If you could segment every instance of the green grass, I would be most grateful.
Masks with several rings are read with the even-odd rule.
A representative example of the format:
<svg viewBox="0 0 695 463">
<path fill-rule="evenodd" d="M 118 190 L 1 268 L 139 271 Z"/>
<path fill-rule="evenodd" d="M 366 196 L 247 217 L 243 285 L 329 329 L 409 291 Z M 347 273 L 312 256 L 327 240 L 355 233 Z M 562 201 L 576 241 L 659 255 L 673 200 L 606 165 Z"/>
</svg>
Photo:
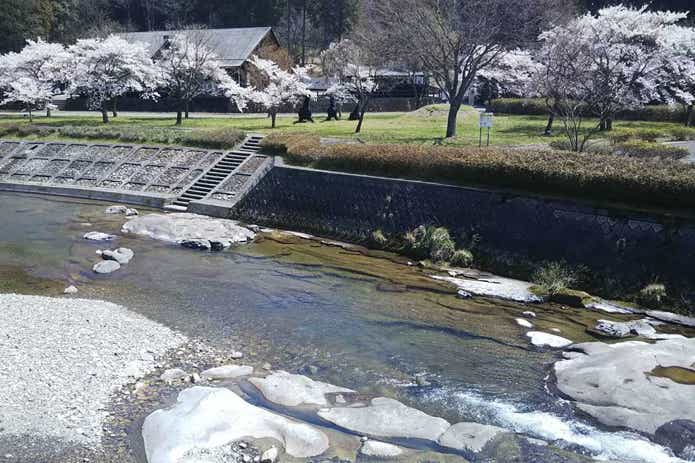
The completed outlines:
<svg viewBox="0 0 695 463">
<path fill-rule="evenodd" d="M 197 118 L 186 120 L 181 128 L 174 125 L 174 117 L 160 118 L 150 118 L 121 116 L 112 119 L 108 126 L 126 126 L 139 129 L 152 128 L 170 130 L 175 133 L 192 129 L 216 129 L 233 128 L 248 132 L 271 133 L 275 132 L 292 133 L 308 133 L 324 137 L 373 143 L 478 145 L 478 113 L 470 107 L 464 107 L 459 115 L 457 139 L 444 140 L 446 124 L 446 106 L 436 105 L 409 113 L 367 113 L 361 134 L 354 134 L 356 122 L 347 120 L 324 122 L 317 117 L 316 123 L 295 124 L 296 116 L 279 116 L 276 129 L 270 129 L 270 119 L 265 117 Z M 549 137 L 542 135 L 547 119 L 543 116 L 521 115 L 495 115 L 495 126 L 491 132 L 491 145 L 515 145 L 546 144 L 552 141 L 565 139 L 559 130 L 560 126 L 556 124 L 556 135 Z M 35 117 L 34 125 L 65 126 L 83 126 L 104 127 L 99 113 L 87 116 L 71 116 Z M 681 126 L 676 123 L 629 121 L 615 121 L 614 130 L 656 130 L 667 131 Z M 6 124 L 28 124 L 27 118 L 0 116 L 0 126 Z M 62 140 L 67 138 L 52 135 L 41 139 Z M 37 137 L 31 136 L 25 139 L 33 139 Z"/>
</svg>

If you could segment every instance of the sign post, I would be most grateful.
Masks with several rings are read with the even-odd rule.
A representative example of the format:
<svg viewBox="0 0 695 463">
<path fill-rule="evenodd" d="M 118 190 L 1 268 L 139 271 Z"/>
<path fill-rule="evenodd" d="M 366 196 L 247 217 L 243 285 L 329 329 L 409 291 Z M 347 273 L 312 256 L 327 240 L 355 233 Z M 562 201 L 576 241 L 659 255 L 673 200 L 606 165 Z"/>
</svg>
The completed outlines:
<svg viewBox="0 0 695 463">
<path fill-rule="evenodd" d="M 490 130 L 493 126 L 493 113 L 489 112 L 480 112 L 479 131 L 480 129 L 479 136 L 479 147 L 482 147 L 482 143 L 483 129 L 487 129 L 487 141 L 486 146 L 490 146 Z"/>
</svg>

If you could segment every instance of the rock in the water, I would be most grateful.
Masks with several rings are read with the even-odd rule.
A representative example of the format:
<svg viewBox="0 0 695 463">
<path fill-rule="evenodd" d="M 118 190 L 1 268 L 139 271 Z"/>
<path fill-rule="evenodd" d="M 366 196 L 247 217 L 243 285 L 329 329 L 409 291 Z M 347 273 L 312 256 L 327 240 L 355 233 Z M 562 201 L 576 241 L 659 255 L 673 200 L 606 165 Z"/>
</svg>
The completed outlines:
<svg viewBox="0 0 695 463">
<path fill-rule="evenodd" d="M 536 318 L 536 313 L 532 311 L 525 311 L 521 314 L 525 317 L 530 318 Z"/>
<path fill-rule="evenodd" d="M 337 393 L 352 393 L 356 391 L 313 380 L 305 376 L 293 374 L 283 371 L 278 371 L 264 378 L 251 378 L 249 381 L 260 390 L 264 397 L 270 401 L 285 406 L 313 405 L 320 406 L 328 406 L 329 403 L 325 396 L 326 394 Z"/>
<path fill-rule="evenodd" d="M 286 453 L 297 458 L 309 458 L 320 454 L 328 450 L 329 442 L 327 436 L 319 430 L 307 424 L 297 422 L 250 404 L 228 389 L 196 386 L 183 391 L 178 395 L 177 402 L 171 409 L 155 411 L 145 419 L 142 430 L 146 456 L 149 463 L 169 463 L 177 461 L 182 454 L 197 448 L 207 448 L 216 447 L 248 437 L 256 439 L 270 438 L 284 444 Z"/>
<path fill-rule="evenodd" d="M 565 347 L 574 343 L 571 340 L 555 335 L 538 331 L 531 331 L 525 334 L 530 338 L 532 344 L 536 346 L 547 346 L 557 348 Z"/>
<path fill-rule="evenodd" d="M 64 289 L 64 294 L 76 294 L 78 291 L 78 289 L 73 285 L 71 285 Z"/>
<path fill-rule="evenodd" d="M 360 449 L 360 454 L 376 458 L 386 459 L 399 456 L 404 453 L 401 447 L 392 444 L 371 440 L 366 440 Z"/>
<path fill-rule="evenodd" d="M 101 251 L 101 255 L 103 259 L 116 261 L 120 264 L 126 264 L 130 262 L 134 256 L 134 252 L 128 248 L 121 247 L 114 250 L 105 250 Z"/>
<path fill-rule="evenodd" d="M 439 439 L 438 443 L 443 446 L 455 449 L 461 451 L 467 451 L 475 453 L 482 451 L 486 444 L 495 437 L 500 434 L 508 431 L 500 427 L 492 426 L 470 422 L 462 422 L 451 426 Z"/>
<path fill-rule="evenodd" d="M 278 458 L 279 454 L 279 450 L 274 446 L 264 452 L 263 453 L 260 458 L 261 463 L 275 463 L 275 462 Z"/>
<path fill-rule="evenodd" d="M 594 298 L 589 294 L 585 292 L 569 289 L 565 289 L 554 293 L 549 297 L 549 301 L 577 308 L 585 308 L 594 301 Z"/>
<path fill-rule="evenodd" d="M 616 302 L 611 302 L 603 300 L 598 299 L 593 301 L 586 305 L 586 308 L 610 313 L 624 313 L 626 314 L 635 312 L 631 308 L 627 307 Z"/>
<path fill-rule="evenodd" d="M 653 435 L 659 427 L 668 422 L 681 419 L 695 420 L 695 385 L 678 383 L 667 377 L 656 376 L 653 372 L 656 367 L 680 367 L 690 369 L 695 358 L 695 339 L 670 339 L 652 344 L 636 341 L 628 341 L 615 344 L 595 343 L 576 344 L 572 349 L 587 354 L 555 363 L 555 370 L 558 389 L 567 396 L 575 400 L 579 409 L 593 416 L 605 425 L 626 427 Z"/>
<path fill-rule="evenodd" d="M 474 295 L 496 297 L 503 299 L 521 302 L 533 303 L 542 302 L 542 299 L 531 292 L 530 289 L 533 285 L 527 282 L 502 277 L 490 274 L 482 274 L 478 278 L 443 276 L 433 276 L 432 278 L 439 280 L 447 281 L 458 287 L 459 289 Z"/>
<path fill-rule="evenodd" d="M 209 240 L 199 239 L 191 239 L 185 240 L 180 241 L 180 245 L 186 248 L 197 250 L 211 250 L 212 246 Z"/>
<path fill-rule="evenodd" d="M 132 218 L 122 226 L 123 232 L 136 234 L 171 243 L 184 244 L 188 247 L 194 247 L 200 249 L 221 250 L 233 244 L 246 242 L 255 239 L 255 233 L 241 226 L 237 222 L 226 219 L 218 219 L 205 216 L 187 213 L 174 213 L 170 214 L 149 214 Z"/>
<path fill-rule="evenodd" d="M 669 312 L 652 310 L 645 312 L 647 316 L 663 321 L 682 325 L 691 327 L 695 327 L 695 317 L 690 317 Z"/>
<path fill-rule="evenodd" d="M 168 369 L 164 371 L 160 377 L 160 380 L 170 384 L 178 381 L 182 381 L 189 376 L 187 373 L 181 369 L 177 368 L 172 369 Z"/>
<path fill-rule="evenodd" d="M 235 351 L 230 354 L 230 356 L 231 358 L 236 360 L 240 359 L 244 357 L 244 355 L 242 352 L 238 351 Z"/>
<path fill-rule="evenodd" d="M 213 380 L 232 379 L 253 374 L 254 370 L 252 366 L 232 365 L 226 365 L 217 367 L 206 370 L 201 373 L 201 378 L 209 380 Z"/>
<path fill-rule="evenodd" d="M 109 207 L 103 212 L 106 214 L 122 214 L 128 216 L 132 216 L 140 214 L 136 209 L 127 207 L 122 205 L 114 205 Z"/>
<path fill-rule="evenodd" d="M 533 328 L 533 324 L 527 320 L 520 318 L 516 318 L 515 320 L 518 325 L 527 328 Z"/>
<path fill-rule="evenodd" d="M 606 320 L 598 320 L 597 324 L 594 329 L 601 334 L 605 336 L 617 338 L 623 338 L 635 335 L 649 338 L 655 335 L 656 331 L 650 324 L 643 320 L 638 320 L 626 322 L 617 322 Z"/>
<path fill-rule="evenodd" d="M 459 289 L 457 292 L 457 297 L 461 298 L 462 299 L 469 299 L 473 297 L 473 296 L 470 292 Z"/>
<path fill-rule="evenodd" d="M 93 272 L 100 274 L 109 274 L 114 272 L 120 269 L 121 265 L 117 262 L 112 260 L 105 260 L 100 262 L 99 262 L 93 266 Z"/>
<path fill-rule="evenodd" d="M 84 239 L 95 241 L 112 241 L 118 238 L 114 235 L 109 234 L 100 232 L 92 231 L 94 232 L 89 232 L 84 235 Z"/>
<path fill-rule="evenodd" d="M 681 458 L 687 461 L 695 461 L 695 422 L 690 420 L 674 420 L 661 426 L 656 430 L 654 438 L 656 442 L 670 448 Z"/>
<path fill-rule="evenodd" d="M 317 413 L 320 417 L 337 425 L 357 433 L 380 437 L 391 437 L 416 438 L 436 441 L 451 426 L 446 420 L 428 415 L 421 411 L 407 406 L 393 399 L 380 397 L 372 400 L 369 406 L 359 407 L 343 407 L 322 409 Z"/>
</svg>

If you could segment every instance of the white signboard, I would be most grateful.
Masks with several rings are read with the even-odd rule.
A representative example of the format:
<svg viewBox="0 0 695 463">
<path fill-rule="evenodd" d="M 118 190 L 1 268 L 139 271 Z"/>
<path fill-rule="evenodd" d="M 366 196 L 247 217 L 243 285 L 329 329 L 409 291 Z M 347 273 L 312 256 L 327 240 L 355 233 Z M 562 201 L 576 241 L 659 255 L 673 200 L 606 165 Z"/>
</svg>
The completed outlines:
<svg viewBox="0 0 695 463">
<path fill-rule="evenodd" d="M 480 113 L 480 118 L 479 127 L 482 128 L 492 128 L 493 126 L 493 113 L 487 112 L 485 113 Z"/>
</svg>

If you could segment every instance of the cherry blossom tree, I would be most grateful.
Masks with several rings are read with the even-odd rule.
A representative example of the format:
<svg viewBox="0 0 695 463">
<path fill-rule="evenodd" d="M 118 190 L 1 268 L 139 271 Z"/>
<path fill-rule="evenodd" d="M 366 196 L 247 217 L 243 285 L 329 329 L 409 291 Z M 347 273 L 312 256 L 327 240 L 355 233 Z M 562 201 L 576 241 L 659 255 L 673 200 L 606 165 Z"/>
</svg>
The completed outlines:
<svg viewBox="0 0 695 463">
<path fill-rule="evenodd" d="M 476 79 L 476 88 L 485 87 L 488 91 L 488 95 L 491 99 L 499 95 L 509 94 L 517 96 L 526 96 L 530 83 L 538 71 L 539 65 L 533 58 L 532 53 L 528 50 L 516 49 L 502 55 L 488 67 L 481 69 L 478 73 Z"/>
<path fill-rule="evenodd" d="M 250 61 L 259 72 L 263 88 L 254 90 L 248 95 L 249 99 L 263 107 L 268 113 L 272 121 L 272 127 L 275 128 L 277 115 L 281 107 L 286 104 L 296 105 L 302 98 L 312 98 L 313 95 L 304 81 L 307 74 L 306 68 L 296 67 L 290 72 L 282 69 L 272 61 L 253 56 Z"/>
<path fill-rule="evenodd" d="M 35 41 L 29 40 L 20 53 L 11 52 L 0 57 L 0 86 L 4 91 L 4 98 L 2 104 L 14 102 L 22 103 L 28 112 L 30 121 L 33 121 L 32 110 L 37 109 L 46 109 L 49 116 L 52 106 L 52 99 L 60 92 L 65 81 L 64 68 L 69 55 L 62 44 L 48 43 L 40 39 Z"/>
<path fill-rule="evenodd" d="M 162 81 L 160 69 L 152 62 L 145 44 L 129 42 L 118 36 L 112 35 L 106 38 L 80 40 L 68 48 L 71 58 L 69 64 L 69 85 L 70 93 L 84 95 L 88 97 L 90 107 L 101 111 L 104 124 L 109 122 L 107 103 L 127 93 L 138 93 L 144 98 L 158 98 L 156 90 Z"/>
<path fill-rule="evenodd" d="M 183 113 L 187 119 L 191 101 L 195 98 L 202 95 L 216 95 L 222 93 L 235 101 L 240 110 L 245 106 L 244 90 L 229 75 L 223 68 L 214 51 L 214 45 L 212 36 L 204 30 L 189 30 L 173 35 L 155 57 L 155 62 L 161 69 L 163 81 L 163 88 L 170 98 L 176 101 L 177 113 L 176 125 L 181 125 Z"/>
<path fill-rule="evenodd" d="M 536 59 L 541 65 L 534 79 L 536 93 L 546 98 L 551 112 L 563 122 L 563 129 L 573 150 L 582 151 L 589 140 L 600 130 L 610 130 L 615 116 L 619 111 L 644 105 L 654 96 L 644 89 L 657 89 L 660 83 L 668 82 L 663 71 L 669 66 L 683 57 L 683 50 L 673 46 L 674 38 L 684 30 L 675 23 L 685 18 L 685 14 L 669 12 L 650 12 L 645 8 L 638 9 L 616 6 L 599 10 L 597 16 L 587 14 L 579 17 L 562 26 L 555 27 L 539 35 L 543 45 L 536 55 Z M 587 123 L 587 117 L 597 118 L 597 124 Z"/>
<path fill-rule="evenodd" d="M 349 119 L 358 121 L 355 133 L 360 133 L 363 123 L 373 93 L 377 88 L 375 59 L 366 47 L 361 47 L 351 39 L 345 39 L 337 43 L 333 43 L 321 53 L 321 61 L 324 73 L 332 76 L 338 79 L 339 85 L 333 90 L 337 93 L 343 95 L 348 94 L 355 103 L 355 107 L 351 113 Z"/>
</svg>

